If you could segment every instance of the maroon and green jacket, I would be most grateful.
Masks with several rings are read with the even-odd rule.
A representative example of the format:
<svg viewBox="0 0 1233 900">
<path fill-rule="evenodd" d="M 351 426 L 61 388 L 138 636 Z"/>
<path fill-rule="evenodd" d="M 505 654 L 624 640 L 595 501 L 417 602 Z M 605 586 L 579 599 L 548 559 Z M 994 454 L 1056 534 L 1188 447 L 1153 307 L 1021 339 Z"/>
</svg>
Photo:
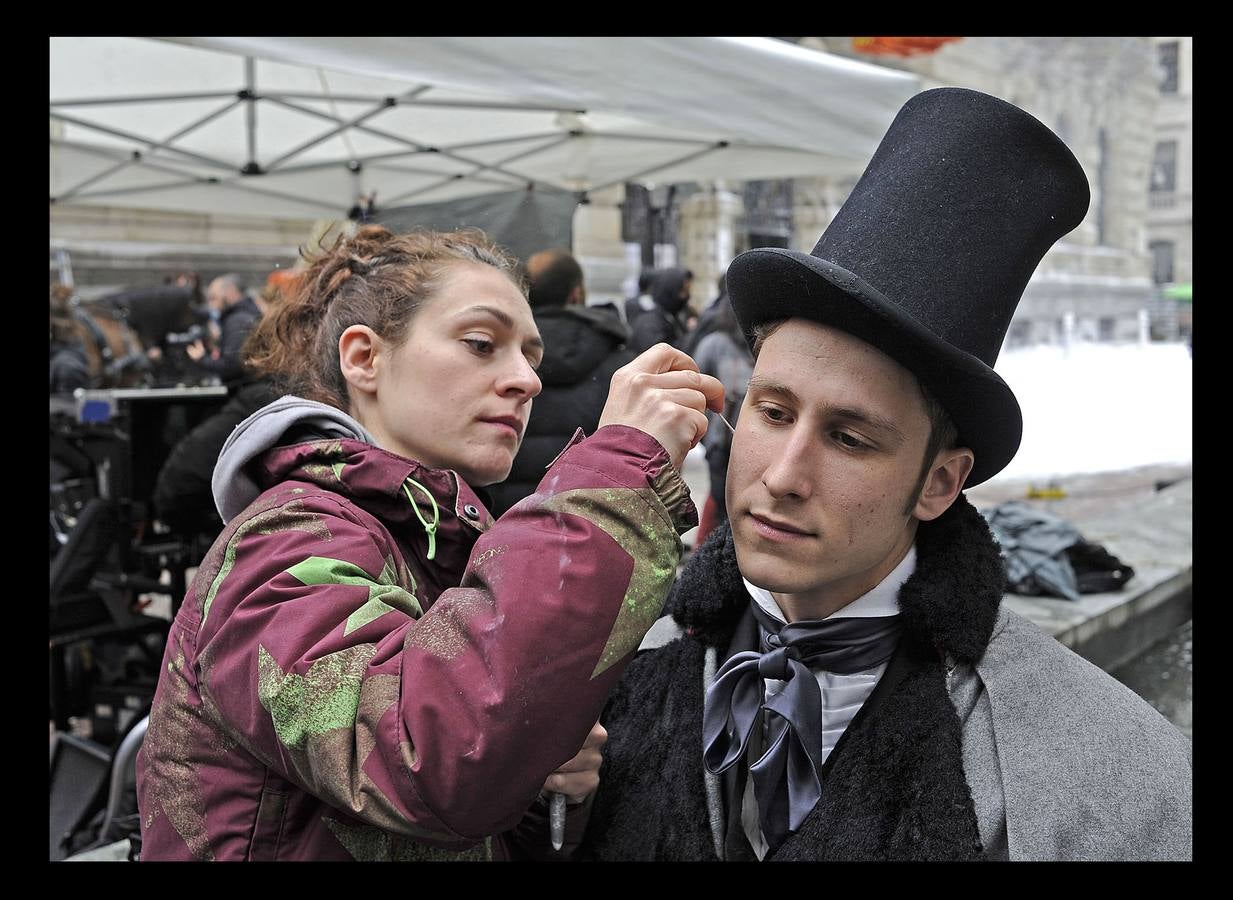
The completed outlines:
<svg viewBox="0 0 1233 900">
<path fill-rule="evenodd" d="M 138 770 L 144 860 L 411 859 L 489 856 L 492 837 L 518 824 L 550 773 L 577 753 L 625 665 L 662 608 L 682 550 L 678 535 L 697 521 L 686 486 L 658 442 L 634 428 L 608 425 L 584 440 L 580 432 L 548 470 L 538 490 L 495 523 L 473 491 L 451 470 L 434 470 L 356 439 L 317 440 L 269 450 L 260 460 L 262 494 L 229 523 L 198 570 L 172 627 Z"/>
</svg>

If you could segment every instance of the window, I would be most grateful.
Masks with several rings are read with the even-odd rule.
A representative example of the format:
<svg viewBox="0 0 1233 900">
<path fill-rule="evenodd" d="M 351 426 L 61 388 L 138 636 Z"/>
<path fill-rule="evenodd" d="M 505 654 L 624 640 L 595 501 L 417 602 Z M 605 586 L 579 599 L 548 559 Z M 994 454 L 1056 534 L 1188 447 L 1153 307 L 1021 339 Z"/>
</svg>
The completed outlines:
<svg viewBox="0 0 1233 900">
<path fill-rule="evenodd" d="M 1101 341 L 1112 341 L 1115 335 L 1116 318 L 1110 317 L 1101 317 L 1098 321 L 1098 339 Z"/>
<path fill-rule="evenodd" d="M 1167 241 L 1155 241 L 1149 244 L 1149 250 L 1152 256 L 1152 277 L 1155 284 L 1172 283 L 1173 277 L 1175 246 L 1173 242 Z"/>
<path fill-rule="evenodd" d="M 622 218 L 621 230 L 623 243 L 639 243 L 642 248 L 642 266 L 649 268 L 655 266 L 655 245 L 676 243 L 676 188 L 672 185 L 651 190 L 640 184 L 625 183 L 625 201 L 621 204 Z"/>
<path fill-rule="evenodd" d="M 627 243 L 641 243 L 647 231 L 651 205 L 649 192 L 643 185 L 628 182 L 625 186 L 625 200 L 620 204 L 622 213 L 622 240 Z"/>
<path fill-rule="evenodd" d="M 1176 176 L 1178 143 L 1174 140 L 1161 141 L 1156 144 L 1151 173 L 1150 188 L 1151 192 L 1172 192 L 1176 190 Z"/>
<path fill-rule="evenodd" d="M 794 194 L 792 181 L 787 179 L 777 180 L 759 180 L 746 182 L 743 193 L 744 213 L 742 224 L 748 236 L 749 247 L 788 247 L 793 233 Z"/>
<path fill-rule="evenodd" d="M 1159 90 L 1161 94 L 1177 94 L 1179 89 L 1179 43 L 1175 41 L 1158 45 L 1158 60 Z"/>
</svg>

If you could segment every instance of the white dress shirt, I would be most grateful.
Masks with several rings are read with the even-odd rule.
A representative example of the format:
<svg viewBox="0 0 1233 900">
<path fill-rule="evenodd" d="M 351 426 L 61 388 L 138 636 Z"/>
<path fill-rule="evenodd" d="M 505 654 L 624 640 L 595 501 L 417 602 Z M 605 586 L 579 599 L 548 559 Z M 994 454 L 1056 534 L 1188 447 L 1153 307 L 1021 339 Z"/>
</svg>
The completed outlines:
<svg viewBox="0 0 1233 900">
<path fill-rule="evenodd" d="M 868 698 L 887 668 L 889 660 L 867 670 L 849 674 L 813 671 L 821 692 L 822 708 L 822 762 L 827 759 L 847 727 Z M 899 611 L 897 596 L 901 587 L 915 571 L 916 552 L 913 544 L 896 568 L 874 588 L 826 618 L 875 617 L 897 615 Z M 763 859 L 769 848 L 760 830 L 759 813 L 753 790 L 753 781 L 750 777 L 746 782 L 742 811 L 742 826 L 758 858 Z M 766 612 L 779 621 L 786 623 L 786 618 L 771 593 L 743 579 L 750 597 Z M 767 700 L 782 690 L 787 682 L 774 679 L 764 679 Z"/>
</svg>

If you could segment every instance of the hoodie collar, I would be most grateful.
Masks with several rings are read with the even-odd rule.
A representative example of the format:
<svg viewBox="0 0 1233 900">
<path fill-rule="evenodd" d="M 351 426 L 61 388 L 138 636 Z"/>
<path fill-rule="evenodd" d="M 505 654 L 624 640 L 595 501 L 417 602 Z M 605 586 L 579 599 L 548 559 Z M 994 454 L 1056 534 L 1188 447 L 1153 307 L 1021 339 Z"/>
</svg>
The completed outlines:
<svg viewBox="0 0 1233 900">
<path fill-rule="evenodd" d="M 211 480 L 216 504 L 224 522 L 229 522 L 272 484 L 292 477 L 311 482 L 380 509 L 381 514 L 398 521 L 413 514 L 404 486 L 429 522 L 435 514 L 434 501 L 479 532 L 485 531 L 494 522 L 484 500 L 452 470 L 431 468 L 378 447 L 372 435 L 355 419 L 334 407 L 288 394 L 252 414 L 237 426 L 224 444 Z"/>
<path fill-rule="evenodd" d="M 216 507 L 226 524 L 262 492 L 253 476 L 249 464 L 280 444 L 283 435 L 293 427 L 312 431 L 324 438 L 351 439 L 375 446 L 375 439 L 358 421 L 335 407 L 291 395 L 286 395 L 254 412 L 238 425 L 224 443 L 212 476 L 211 485 Z"/>
</svg>

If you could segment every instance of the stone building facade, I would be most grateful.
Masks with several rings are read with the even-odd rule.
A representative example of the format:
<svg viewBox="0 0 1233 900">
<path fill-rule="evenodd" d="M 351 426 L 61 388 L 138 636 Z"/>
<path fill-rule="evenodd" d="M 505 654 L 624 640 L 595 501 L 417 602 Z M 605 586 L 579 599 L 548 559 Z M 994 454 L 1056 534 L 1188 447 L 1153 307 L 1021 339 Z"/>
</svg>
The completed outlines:
<svg viewBox="0 0 1233 900">
<path fill-rule="evenodd" d="M 1152 256 L 1148 246 L 1148 185 L 1155 144 L 1153 120 L 1159 100 L 1155 39 L 1143 37 L 972 37 L 946 44 L 934 53 L 910 57 L 869 57 L 857 52 L 848 37 L 807 37 L 798 40 L 802 46 L 917 73 L 924 89 L 945 86 L 969 87 L 1003 97 L 1035 115 L 1063 137 L 1085 169 L 1093 193 L 1086 220 L 1046 255 L 1026 290 L 1008 335 L 1008 345 L 1072 340 L 1135 340 L 1144 334 L 1146 316 L 1158 294 L 1152 281 Z M 714 296 L 714 281 L 737 252 L 770 243 L 749 206 L 746 186 L 734 181 L 701 185 L 678 202 L 676 235 L 680 263 L 695 271 L 694 305 L 698 308 Z M 792 207 L 784 213 L 791 234 L 781 245 L 809 252 L 857 180 L 806 178 L 792 180 Z"/>
<path fill-rule="evenodd" d="M 1158 97 L 1153 39 L 1144 37 L 969 37 L 944 45 L 933 53 L 909 57 L 875 57 L 876 63 L 917 73 L 924 89 L 945 86 L 969 87 L 1002 97 L 1036 116 L 1064 139 L 1085 170 L 1092 192 L 1091 206 L 1083 223 L 1046 254 L 1028 286 L 1007 337 L 1007 345 L 1075 340 L 1138 340 L 1155 296 L 1147 234 L 1148 202 L 1146 191 L 1154 144 L 1153 123 Z M 813 178 L 801 184 L 796 247 L 808 251 L 852 186 Z M 872 61 L 854 49 L 852 39 L 842 37 L 803 38 L 800 44 L 839 55 Z"/>
<path fill-rule="evenodd" d="M 1152 39 L 1157 68 L 1159 100 L 1154 119 L 1154 144 L 1148 188 L 1147 235 L 1153 282 L 1162 288 L 1154 325 L 1166 338 L 1191 331 L 1190 305 L 1166 298 L 1163 285 L 1190 284 L 1193 280 L 1193 37 L 1157 37 Z"/>
<path fill-rule="evenodd" d="M 252 288 L 260 288 L 273 270 L 296 264 L 299 247 L 325 234 L 331 223 L 308 220 L 263 219 L 240 216 L 224 216 L 98 206 L 50 206 L 50 279 L 52 283 L 71 280 L 86 300 L 127 287 L 155 286 L 174 272 L 190 270 L 200 273 L 204 284 L 217 275 L 234 272 L 245 277 Z"/>
</svg>

